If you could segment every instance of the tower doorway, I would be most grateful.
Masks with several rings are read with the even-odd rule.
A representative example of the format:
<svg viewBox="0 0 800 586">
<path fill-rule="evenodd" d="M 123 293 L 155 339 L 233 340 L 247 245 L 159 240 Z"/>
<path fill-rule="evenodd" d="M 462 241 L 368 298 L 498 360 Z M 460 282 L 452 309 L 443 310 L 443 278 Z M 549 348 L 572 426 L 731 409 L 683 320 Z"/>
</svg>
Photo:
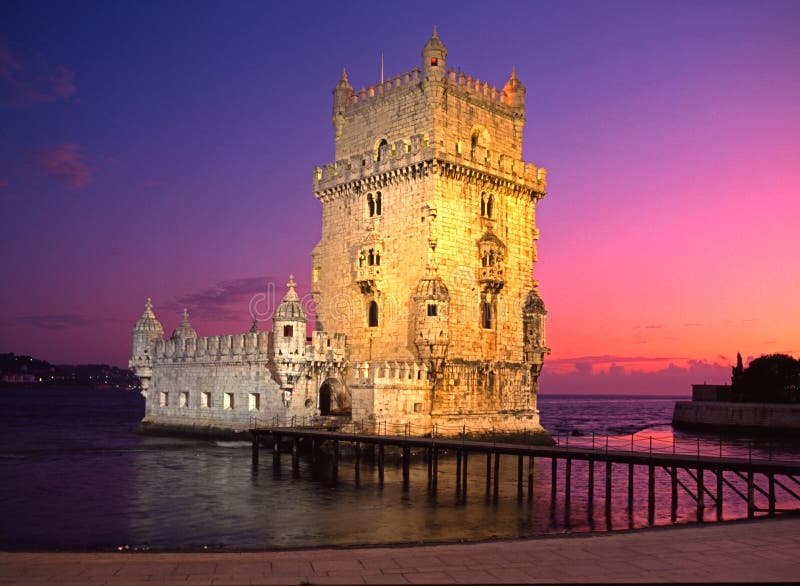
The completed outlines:
<svg viewBox="0 0 800 586">
<path fill-rule="evenodd" d="M 319 411 L 321 416 L 350 416 L 352 412 L 351 400 L 349 392 L 343 386 L 340 381 L 334 378 L 330 378 L 325 380 L 319 389 Z"/>
</svg>

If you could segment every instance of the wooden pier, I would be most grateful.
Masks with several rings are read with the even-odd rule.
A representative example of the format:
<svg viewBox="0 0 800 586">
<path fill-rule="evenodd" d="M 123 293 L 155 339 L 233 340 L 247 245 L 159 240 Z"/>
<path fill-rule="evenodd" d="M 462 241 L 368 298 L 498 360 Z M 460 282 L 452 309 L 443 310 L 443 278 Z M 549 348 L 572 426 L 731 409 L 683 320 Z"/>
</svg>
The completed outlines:
<svg viewBox="0 0 800 586">
<path fill-rule="evenodd" d="M 435 491 L 438 484 L 440 454 L 447 453 L 455 456 L 455 490 L 459 499 L 466 499 L 469 474 L 481 473 L 469 467 L 476 458 L 485 457 L 485 477 L 486 495 L 497 497 L 500 490 L 500 456 L 516 457 L 516 494 L 518 499 L 532 501 L 534 496 L 534 469 L 543 460 L 551 465 L 551 500 L 555 503 L 559 482 L 563 482 L 564 506 L 569 509 L 572 497 L 572 465 L 574 461 L 586 461 L 588 469 L 587 503 L 591 509 L 597 496 L 603 496 L 607 516 L 610 516 L 614 483 L 620 475 L 611 473 L 615 465 L 627 466 L 627 498 L 630 511 L 634 506 L 634 468 L 643 466 L 647 472 L 647 503 L 649 524 L 654 524 L 656 504 L 655 473 L 660 467 L 669 475 L 671 487 L 671 520 L 676 521 L 679 493 L 686 493 L 696 504 L 698 521 L 704 520 L 707 499 L 715 505 L 717 519 L 721 520 L 724 508 L 724 488 L 747 504 L 747 515 L 752 518 L 758 513 L 772 514 L 800 508 L 800 462 L 725 455 L 711 456 L 701 454 L 698 446 L 697 454 L 663 453 L 651 450 L 635 449 L 632 439 L 629 450 L 593 440 L 591 446 L 560 445 L 550 446 L 471 440 L 460 437 L 426 437 L 372 433 L 337 431 L 308 427 L 270 426 L 252 426 L 252 463 L 258 464 L 260 445 L 272 444 L 273 463 L 279 466 L 282 449 L 290 448 L 293 474 L 299 471 L 300 441 L 310 443 L 313 455 L 326 441 L 332 455 L 333 479 L 338 478 L 340 443 L 347 443 L 353 448 L 352 464 L 358 484 L 364 450 L 370 450 L 377 468 L 379 484 L 383 485 L 387 446 L 400 453 L 404 491 L 409 488 L 412 451 L 424 454 L 429 488 Z M 779 490 L 799 505 L 789 509 L 778 509 L 776 493 Z M 596 472 L 604 476 L 605 490 L 596 491 Z M 757 494 L 766 499 L 766 506 L 757 506 Z M 559 468 L 563 470 L 563 478 L 559 478 Z"/>
</svg>

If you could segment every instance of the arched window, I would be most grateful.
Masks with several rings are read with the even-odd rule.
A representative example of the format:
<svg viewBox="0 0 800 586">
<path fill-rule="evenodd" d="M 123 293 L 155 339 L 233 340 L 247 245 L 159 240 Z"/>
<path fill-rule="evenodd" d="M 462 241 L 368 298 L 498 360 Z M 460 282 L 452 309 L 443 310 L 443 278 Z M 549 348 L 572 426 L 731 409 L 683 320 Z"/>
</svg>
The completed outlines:
<svg viewBox="0 0 800 586">
<path fill-rule="evenodd" d="M 378 216 L 382 215 L 382 197 L 381 192 L 377 192 L 376 194 L 375 201 L 375 215 Z"/>
<path fill-rule="evenodd" d="M 494 329 L 495 313 L 495 305 L 493 300 L 483 299 L 481 302 L 481 327 L 484 329 Z"/>
<path fill-rule="evenodd" d="M 486 195 L 485 193 L 481 193 L 480 212 L 481 216 L 484 217 L 486 216 Z"/>
<path fill-rule="evenodd" d="M 437 304 L 433 303 L 428 303 L 427 308 L 427 314 L 429 317 L 433 317 L 437 316 L 438 312 L 438 309 Z"/>
<path fill-rule="evenodd" d="M 292 337 L 293 333 L 293 326 L 291 325 L 285 325 L 283 329 L 283 336 L 286 337 Z"/>
<path fill-rule="evenodd" d="M 486 217 L 491 218 L 493 217 L 494 195 L 490 195 L 486 203 Z"/>
<path fill-rule="evenodd" d="M 368 308 L 368 327 L 378 327 L 378 304 L 374 301 L 370 301 Z"/>
<path fill-rule="evenodd" d="M 375 256 L 374 251 L 373 249 L 369 249 L 368 258 L 368 265 L 370 266 L 374 266 L 375 264 Z"/>
<path fill-rule="evenodd" d="M 370 192 L 367 196 L 367 200 L 368 212 L 369 217 L 373 217 L 375 214 L 375 202 L 371 193 Z"/>
<path fill-rule="evenodd" d="M 382 147 L 384 147 L 384 145 L 388 146 L 388 142 L 386 139 L 382 139 L 379 143 L 376 149 L 375 158 L 376 161 L 381 161 L 381 155 Z"/>
</svg>

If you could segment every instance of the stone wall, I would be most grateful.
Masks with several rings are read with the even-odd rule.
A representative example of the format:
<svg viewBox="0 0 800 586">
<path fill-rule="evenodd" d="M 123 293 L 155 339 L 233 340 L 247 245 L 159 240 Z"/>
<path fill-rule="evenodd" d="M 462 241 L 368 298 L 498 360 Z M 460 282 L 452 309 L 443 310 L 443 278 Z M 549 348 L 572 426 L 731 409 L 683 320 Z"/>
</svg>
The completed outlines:
<svg viewBox="0 0 800 586">
<path fill-rule="evenodd" d="M 800 405 L 788 404 L 741 403 L 702 401 L 680 401 L 675 404 L 672 424 L 677 428 L 695 428 L 713 430 L 743 430 L 773 433 L 800 433 Z"/>
</svg>

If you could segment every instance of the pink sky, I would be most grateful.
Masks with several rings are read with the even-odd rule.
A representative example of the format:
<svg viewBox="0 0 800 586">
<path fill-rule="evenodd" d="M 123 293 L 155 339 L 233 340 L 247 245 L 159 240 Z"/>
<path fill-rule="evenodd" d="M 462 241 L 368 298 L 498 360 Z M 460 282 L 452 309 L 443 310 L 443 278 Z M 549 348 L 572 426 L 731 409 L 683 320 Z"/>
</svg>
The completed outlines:
<svg viewBox="0 0 800 586">
<path fill-rule="evenodd" d="M 281 296 L 289 273 L 296 274 L 301 294 L 308 291 L 310 251 L 320 234 L 320 208 L 311 191 L 311 168 L 332 161 L 331 92 L 344 64 L 357 88 L 377 82 L 381 52 L 388 75 L 414 68 L 434 22 L 449 52 L 448 63 L 501 87 L 514 64 L 528 90 L 524 159 L 548 168 L 549 192 L 538 208 L 539 262 L 533 270 L 549 312 L 548 342 L 553 350 L 541 380 L 542 392 L 687 394 L 691 382 L 727 383 L 737 350 L 746 358 L 779 351 L 800 356 L 800 262 L 800 75 L 799 4 L 795 2 L 522 2 L 507 11 L 486 11 L 484 3 L 420 4 L 398 14 L 373 5 L 267 7 L 196 5 L 189 16 L 182 5 L 53 5 L 45 12 L 21 2 L 0 7 L 0 233 L 3 285 L 0 289 L 0 351 L 34 355 L 53 362 L 105 362 L 126 366 L 132 327 L 149 295 L 168 334 L 186 305 L 201 336 L 247 330 L 250 301 L 272 284 Z M 481 22 L 480 42 L 476 42 L 474 23 Z"/>
</svg>

